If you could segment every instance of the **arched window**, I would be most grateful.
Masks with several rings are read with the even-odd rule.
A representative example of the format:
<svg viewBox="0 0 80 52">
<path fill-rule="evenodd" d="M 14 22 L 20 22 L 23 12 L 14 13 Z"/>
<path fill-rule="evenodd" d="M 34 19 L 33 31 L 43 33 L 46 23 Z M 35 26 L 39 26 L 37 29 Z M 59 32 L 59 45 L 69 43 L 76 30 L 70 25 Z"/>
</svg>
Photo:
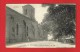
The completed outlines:
<svg viewBox="0 0 80 52">
<path fill-rule="evenodd" d="M 11 21 L 14 22 L 14 18 L 11 14 Z"/>
<path fill-rule="evenodd" d="M 23 19 L 23 23 L 26 28 L 26 23 Z"/>
<path fill-rule="evenodd" d="M 19 25 L 17 23 L 16 28 L 16 33 L 18 36 L 19 29 Z"/>
<path fill-rule="evenodd" d="M 26 23 L 23 19 L 23 23 L 24 31 L 24 35 L 26 38 L 26 32 L 27 34 L 26 29 Z"/>
<path fill-rule="evenodd" d="M 25 12 L 26 12 L 26 16 L 27 14 L 27 8 Z"/>
<path fill-rule="evenodd" d="M 32 29 L 33 27 L 32 31 L 33 29 L 33 34 L 35 37 L 35 29 L 32 23 Z"/>
<path fill-rule="evenodd" d="M 14 27 L 12 27 L 12 31 L 15 32 Z"/>
<path fill-rule="evenodd" d="M 28 35 L 28 25 L 27 27 L 27 37 Z"/>
</svg>

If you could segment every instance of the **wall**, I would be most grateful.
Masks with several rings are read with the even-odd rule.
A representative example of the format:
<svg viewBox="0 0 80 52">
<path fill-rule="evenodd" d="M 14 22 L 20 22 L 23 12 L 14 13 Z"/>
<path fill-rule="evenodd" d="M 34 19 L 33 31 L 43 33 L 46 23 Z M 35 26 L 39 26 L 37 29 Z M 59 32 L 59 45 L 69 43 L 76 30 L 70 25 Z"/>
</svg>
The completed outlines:
<svg viewBox="0 0 80 52">
<path fill-rule="evenodd" d="M 32 20 L 29 18 L 13 10 L 8 7 L 6 7 L 6 42 L 9 43 L 22 42 L 23 42 L 27 41 L 25 42 L 29 41 L 33 41 L 40 40 L 40 38 L 41 38 L 39 33 L 40 31 L 39 30 L 38 23 L 36 21 Z"/>
</svg>

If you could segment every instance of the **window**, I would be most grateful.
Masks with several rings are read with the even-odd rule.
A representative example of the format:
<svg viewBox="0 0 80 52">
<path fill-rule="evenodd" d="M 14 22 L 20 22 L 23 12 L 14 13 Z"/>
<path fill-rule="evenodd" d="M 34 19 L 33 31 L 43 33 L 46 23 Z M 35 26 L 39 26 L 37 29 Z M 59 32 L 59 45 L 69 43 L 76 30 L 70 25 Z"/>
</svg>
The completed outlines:
<svg viewBox="0 0 80 52">
<path fill-rule="evenodd" d="M 14 18 L 11 14 L 11 21 L 15 22 L 14 21 Z"/>
<path fill-rule="evenodd" d="M 14 32 L 15 31 L 13 27 L 12 28 L 12 32 Z"/>
<path fill-rule="evenodd" d="M 26 22 L 23 20 L 24 31 L 24 35 L 26 38 Z"/>
<path fill-rule="evenodd" d="M 17 36 L 18 34 L 19 26 L 18 28 L 19 25 L 17 23 L 16 28 L 16 32 Z"/>
<path fill-rule="evenodd" d="M 27 27 L 27 37 L 28 35 L 28 25 Z"/>
<path fill-rule="evenodd" d="M 27 15 L 27 8 L 25 12 L 26 12 Z"/>
</svg>

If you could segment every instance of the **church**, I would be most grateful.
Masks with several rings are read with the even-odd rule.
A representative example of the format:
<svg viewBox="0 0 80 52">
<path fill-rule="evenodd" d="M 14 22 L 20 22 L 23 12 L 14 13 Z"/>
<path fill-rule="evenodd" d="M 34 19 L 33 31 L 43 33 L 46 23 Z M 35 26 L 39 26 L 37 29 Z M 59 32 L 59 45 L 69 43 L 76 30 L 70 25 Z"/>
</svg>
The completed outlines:
<svg viewBox="0 0 80 52">
<path fill-rule="evenodd" d="M 14 10 L 6 6 L 6 43 L 11 43 L 22 42 L 26 42 L 35 41 L 44 40 L 44 37 L 42 28 L 35 19 L 35 8 L 34 8 L 30 5 L 24 5 L 26 6 L 22 6 L 23 10 L 23 14 L 21 14 Z"/>
</svg>

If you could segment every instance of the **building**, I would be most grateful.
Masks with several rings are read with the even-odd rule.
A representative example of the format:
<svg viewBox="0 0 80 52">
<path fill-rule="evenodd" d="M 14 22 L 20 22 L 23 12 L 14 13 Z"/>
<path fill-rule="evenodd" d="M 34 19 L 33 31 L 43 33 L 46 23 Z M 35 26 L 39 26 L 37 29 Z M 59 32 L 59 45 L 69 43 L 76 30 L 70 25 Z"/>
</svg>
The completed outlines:
<svg viewBox="0 0 80 52">
<path fill-rule="evenodd" d="M 34 16 L 35 12 L 35 8 L 34 8 L 30 5 L 26 5 L 22 7 L 23 9 L 23 14 L 21 14 L 12 9 L 8 7 L 6 7 L 6 42 L 9 43 L 22 42 L 32 41 L 43 40 L 43 36 L 42 38 L 43 34 L 41 27 L 37 24 L 39 23 L 35 20 L 35 14 Z"/>
</svg>

